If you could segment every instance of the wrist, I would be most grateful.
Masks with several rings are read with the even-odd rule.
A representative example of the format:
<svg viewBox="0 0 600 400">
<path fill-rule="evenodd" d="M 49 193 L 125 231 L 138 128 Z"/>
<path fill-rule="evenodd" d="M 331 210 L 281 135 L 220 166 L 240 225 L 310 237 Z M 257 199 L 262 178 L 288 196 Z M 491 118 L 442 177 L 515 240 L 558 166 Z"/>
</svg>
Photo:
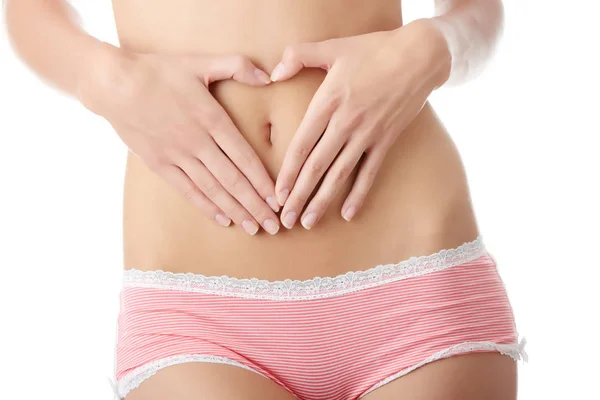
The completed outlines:
<svg viewBox="0 0 600 400">
<path fill-rule="evenodd" d="M 127 52 L 117 47 L 105 42 L 95 40 L 92 44 L 86 47 L 81 59 L 82 60 L 76 73 L 75 96 L 79 102 L 91 111 L 97 114 L 101 115 L 105 104 L 110 101 L 108 99 L 109 94 L 115 87 L 115 83 L 122 79 L 123 69 L 124 62 L 129 58 Z"/>
<path fill-rule="evenodd" d="M 452 54 L 447 41 L 444 35 L 436 25 L 436 21 L 431 18 L 422 18 L 413 21 L 397 30 L 410 30 L 411 41 L 412 45 L 409 51 L 416 55 L 416 61 L 420 66 L 419 70 L 423 72 L 425 81 L 430 85 L 432 91 L 444 85 L 448 80 L 450 76 L 452 67 Z"/>
</svg>

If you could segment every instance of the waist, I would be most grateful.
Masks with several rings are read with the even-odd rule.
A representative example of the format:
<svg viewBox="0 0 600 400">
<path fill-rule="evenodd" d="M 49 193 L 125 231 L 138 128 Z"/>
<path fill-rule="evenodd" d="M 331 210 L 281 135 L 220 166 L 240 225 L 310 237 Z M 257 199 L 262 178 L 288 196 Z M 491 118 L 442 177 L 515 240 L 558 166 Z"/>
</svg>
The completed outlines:
<svg viewBox="0 0 600 400">
<path fill-rule="evenodd" d="M 262 232 L 252 238 L 236 227 L 222 228 L 207 218 L 132 154 L 128 158 L 125 183 L 124 214 L 124 267 L 148 270 L 160 269 L 176 272 L 191 272 L 215 276 L 255 277 L 272 280 L 310 278 L 316 276 L 331 276 L 384 263 L 391 263 L 416 255 L 433 253 L 443 248 L 452 248 L 474 239 L 478 234 L 473 215 L 465 176 L 458 152 L 428 103 L 391 148 L 362 209 L 350 224 L 341 218 L 341 206 L 352 185 L 354 174 L 312 231 L 306 231 L 298 224 L 291 230 L 282 229 L 273 237 Z M 315 1 L 261 0 L 250 2 L 227 0 L 207 5 L 201 1 L 115 0 L 114 7 L 121 45 L 136 51 L 178 53 L 236 53 L 250 56 L 253 62 L 268 72 L 277 64 L 286 45 L 299 42 L 322 40 L 396 28 L 402 25 L 399 1 Z M 272 177 L 276 177 L 287 149 L 312 97 L 326 75 L 323 71 L 308 68 L 289 81 L 279 82 L 261 88 L 245 86 L 231 80 L 211 85 L 212 92 L 261 159 Z"/>
<path fill-rule="evenodd" d="M 353 175 L 314 228 L 307 232 L 299 223 L 292 230 L 282 229 L 273 237 L 262 231 L 251 237 L 237 227 L 224 228 L 209 219 L 159 177 L 152 172 L 135 155 L 129 154 L 126 172 L 124 207 L 124 237 L 125 267 L 146 270 L 160 269 L 176 272 L 192 272 L 215 276 L 226 275 L 243 278 L 256 277 L 269 280 L 304 279 L 316 276 L 330 276 L 383 263 L 391 263 L 417 255 L 433 253 L 443 248 L 451 248 L 474 239 L 478 234 L 464 170 L 453 143 L 437 120 L 428 104 L 408 128 L 401 134 L 388 153 L 360 212 L 349 223 L 341 218 L 341 208 L 353 182 Z M 278 171 L 281 155 L 264 151 L 261 157 L 269 170 Z"/>
</svg>

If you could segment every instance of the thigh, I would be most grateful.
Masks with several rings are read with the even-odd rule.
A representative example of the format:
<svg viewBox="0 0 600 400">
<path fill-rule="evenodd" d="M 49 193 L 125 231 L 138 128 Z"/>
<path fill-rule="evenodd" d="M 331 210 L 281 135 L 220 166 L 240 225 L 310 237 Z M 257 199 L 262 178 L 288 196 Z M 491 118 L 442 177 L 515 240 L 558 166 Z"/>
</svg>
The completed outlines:
<svg viewBox="0 0 600 400">
<path fill-rule="evenodd" d="M 254 372 L 243 369 L 239 367 L 229 365 L 205 363 L 188 363 L 167 367 L 159 371 L 154 375 L 143 382 L 138 388 L 133 390 L 126 396 L 125 400 L 199 400 L 290 400 L 295 399 L 288 391 L 274 382 Z"/>
<path fill-rule="evenodd" d="M 471 353 L 436 361 L 419 368 L 412 372 L 377 389 L 363 397 L 363 400 L 493 400 L 516 400 L 517 386 L 517 363 L 509 357 L 496 353 Z"/>
</svg>

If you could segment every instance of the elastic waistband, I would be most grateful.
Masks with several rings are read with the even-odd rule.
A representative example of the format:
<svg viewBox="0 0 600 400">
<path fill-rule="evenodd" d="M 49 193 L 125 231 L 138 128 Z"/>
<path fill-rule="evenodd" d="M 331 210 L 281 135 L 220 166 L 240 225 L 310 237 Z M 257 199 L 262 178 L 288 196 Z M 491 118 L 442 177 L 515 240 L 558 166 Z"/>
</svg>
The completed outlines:
<svg viewBox="0 0 600 400">
<path fill-rule="evenodd" d="M 396 263 L 379 265 L 363 271 L 353 271 L 333 277 L 317 277 L 303 281 L 297 280 L 269 281 L 256 278 L 244 279 L 226 276 L 209 276 L 191 273 L 174 273 L 160 270 L 152 271 L 143 271 L 135 269 L 128 269 L 124 271 L 123 287 L 143 287 L 240 297 L 258 299 L 283 300 L 308 300 L 336 296 L 400 280 L 423 275 L 469 262 L 487 254 L 482 237 L 478 236 L 474 241 L 465 243 L 453 249 L 445 249 L 430 255 L 415 257 Z"/>
</svg>

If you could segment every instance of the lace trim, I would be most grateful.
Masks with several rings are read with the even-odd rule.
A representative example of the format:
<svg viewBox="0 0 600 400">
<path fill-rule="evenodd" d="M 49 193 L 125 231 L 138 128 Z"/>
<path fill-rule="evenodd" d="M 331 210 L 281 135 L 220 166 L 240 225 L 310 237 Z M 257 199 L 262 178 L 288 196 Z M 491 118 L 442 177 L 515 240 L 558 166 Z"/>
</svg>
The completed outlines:
<svg viewBox="0 0 600 400">
<path fill-rule="evenodd" d="M 458 344 L 436 353 L 417 364 L 409 367 L 401 371 L 386 378 L 370 388 L 358 398 L 361 398 L 378 388 L 413 371 L 418 368 L 434 361 L 460 354 L 481 351 L 494 351 L 510 357 L 516 361 L 522 360 L 528 362 L 528 356 L 524 349 L 527 340 L 523 337 L 518 344 L 498 344 L 491 342 L 466 342 Z"/>
<path fill-rule="evenodd" d="M 259 299 L 284 300 L 307 300 L 334 296 L 352 292 L 407 278 L 423 275 L 466 263 L 487 254 L 481 235 L 473 241 L 465 243 L 455 249 L 445 249 L 430 255 L 416 257 L 394 264 L 379 265 L 364 271 L 349 272 L 333 277 L 318 277 L 302 281 L 296 280 L 273 281 L 254 279 L 242 279 L 226 276 L 208 276 L 190 273 L 174 273 L 160 270 L 154 271 L 143 271 L 135 269 L 124 270 L 124 286 L 146 287 L 187 291 Z"/>
<path fill-rule="evenodd" d="M 239 362 L 223 357 L 209 355 L 194 354 L 190 355 L 179 355 L 157 360 L 137 368 L 130 372 L 115 384 L 111 381 L 116 398 L 120 399 L 125 397 L 131 391 L 137 388 L 141 383 L 155 374 L 159 371 L 169 366 L 192 362 L 202 362 L 224 364 L 235 366 L 251 371 L 263 376 L 263 374 Z"/>
</svg>

